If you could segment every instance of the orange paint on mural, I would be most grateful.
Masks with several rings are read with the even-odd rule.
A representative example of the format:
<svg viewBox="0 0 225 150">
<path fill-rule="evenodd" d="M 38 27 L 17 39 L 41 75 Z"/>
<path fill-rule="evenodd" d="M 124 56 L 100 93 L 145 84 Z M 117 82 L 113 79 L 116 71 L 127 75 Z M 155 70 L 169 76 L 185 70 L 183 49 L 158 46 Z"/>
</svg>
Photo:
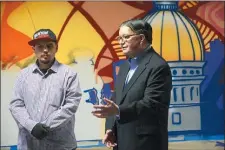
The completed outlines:
<svg viewBox="0 0 225 150">
<path fill-rule="evenodd" d="M 1 60 L 3 64 L 2 65 L 3 69 L 7 64 L 14 64 L 19 61 L 29 56 L 33 53 L 31 48 L 28 44 L 27 42 L 32 39 L 29 38 L 29 37 L 14 29 L 8 25 L 7 20 L 10 14 L 24 2 L 8 2 L 6 3 L 5 4 L 5 8 L 2 16 L 1 43 Z"/>
<path fill-rule="evenodd" d="M 87 1 L 89 2 L 85 2 L 82 7 L 83 7 L 85 11 L 87 11 L 96 22 L 101 28 L 109 39 L 114 35 L 120 24 L 126 20 L 133 18 L 143 13 L 144 11 L 130 6 L 122 2 L 102 2 L 104 1 L 98 2 L 91 2 Z M 127 10 L 129 10 L 129 13 L 127 13 Z"/>
<path fill-rule="evenodd" d="M 208 3 L 207 3 L 203 5 L 199 8 L 197 12 L 197 16 L 198 16 L 207 22 L 211 25 L 218 31 L 220 32 L 220 34 L 224 36 L 224 3 L 222 2 L 210 2 Z"/>
</svg>

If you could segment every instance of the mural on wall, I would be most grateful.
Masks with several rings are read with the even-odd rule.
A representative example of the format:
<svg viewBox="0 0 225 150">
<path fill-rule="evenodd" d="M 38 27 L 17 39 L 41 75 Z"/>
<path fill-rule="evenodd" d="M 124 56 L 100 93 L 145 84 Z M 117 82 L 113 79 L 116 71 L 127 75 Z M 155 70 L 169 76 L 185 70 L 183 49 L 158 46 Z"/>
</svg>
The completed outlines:
<svg viewBox="0 0 225 150">
<path fill-rule="evenodd" d="M 149 22 L 153 28 L 153 46 L 159 54 L 163 56 L 169 63 L 173 77 L 173 88 L 171 92 L 171 101 L 169 117 L 169 135 L 186 135 L 194 133 L 198 135 L 219 135 L 224 133 L 224 115 L 223 100 L 224 80 L 224 2 L 191 2 L 187 1 L 173 2 L 151 2 L 141 1 L 139 2 L 1 2 L 1 82 L 2 91 L 1 94 L 1 132 L 1 141 L 2 145 L 15 145 L 17 141 L 17 127 L 8 110 L 8 105 L 10 101 L 12 89 L 15 79 L 19 71 L 29 65 L 35 62 L 35 57 L 31 48 L 27 43 L 31 38 L 34 32 L 41 28 L 50 28 L 56 33 L 59 43 L 59 50 L 56 57 L 59 61 L 70 66 L 78 72 L 83 92 L 83 96 L 76 117 L 76 126 L 75 131 L 78 140 L 90 140 L 101 139 L 105 129 L 105 120 L 93 117 L 91 113 L 93 104 L 103 103 L 101 99 L 103 96 L 110 97 L 114 87 L 114 82 L 119 69 L 120 64 L 126 59 L 116 39 L 118 32 L 118 27 L 123 21 L 134 18 L 141 18 Z"/>
</svg>

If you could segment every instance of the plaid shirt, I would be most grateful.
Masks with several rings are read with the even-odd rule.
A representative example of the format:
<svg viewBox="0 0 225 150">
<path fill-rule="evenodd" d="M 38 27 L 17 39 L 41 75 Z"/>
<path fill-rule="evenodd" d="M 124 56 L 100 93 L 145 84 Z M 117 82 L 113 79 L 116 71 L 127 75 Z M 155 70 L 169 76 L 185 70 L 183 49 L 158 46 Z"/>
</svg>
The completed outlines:
<svg viewBox="0 0 225 150">
<path fill-rule="evenodd" d="M 13 96 L 12 100 L 10 104 L 10 110 L 13 117 L 17 123 L 19 128 L 18 145 L 18 150 L 71 150 L 77 146 L 76 140 L 74 132 L 75 117 L 75 113 L 77 109 L 81 99 L 82 95 L 77 75 L 78 74 L 67 66 L 62 64 L 55 60 L 55 61 L 51 68 L 44 75 L 40 70 L 36 64 L 31 65 L 21 71 L 16 81 L 13 92 Z M 37 123 L 42 123 L 50 127 L 50 132 L 48 136 L 41 140 L 39 140 L 32 136 L 31 132 L 33 128 Z"/>
</svg>

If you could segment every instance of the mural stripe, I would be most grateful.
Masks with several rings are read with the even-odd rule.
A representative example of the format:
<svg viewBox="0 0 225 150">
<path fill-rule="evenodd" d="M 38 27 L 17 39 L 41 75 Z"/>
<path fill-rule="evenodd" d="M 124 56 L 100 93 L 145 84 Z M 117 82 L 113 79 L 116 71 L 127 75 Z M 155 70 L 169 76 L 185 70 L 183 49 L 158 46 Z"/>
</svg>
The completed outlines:
<svg viewBox="0 0 225 150">
<path fill-rule="evenodd" d="M 178 45 L 178 58 L 179 56 L 178 60 L 181 60 L 181 55 L 180 46 L 180 42 L 179 31 L 178 33 L 179 29 L 178 31 L 178 26 L 176 18 L 174 15 L 174 13 L 172 10 L 171 12 L 175 22 L 175 24 L 177 31 Z"/>
<path fill-rule="evenodd" d="M 165 11 L 164 10 L 162 16 L 161 29 L 161 34 L 160 47 L 160 54 L 162 57 L 162 49 L 163 39 L 162 38 L 163 30 L 164 16 Z"/>
<path fill-rule="evenodd" d="M 190 30 L 189 32 L 188 28 L 183 19 L 180 15 L 179 13 L 175 12 L 178 16 L 184 25 L 189 36 L 190 41 L 191 43 L 193 54 L 193 61 L 195 61 L 196 60 L 195 55 L 195 51 L 192 39 L 190 34 Z"/>
</svg>

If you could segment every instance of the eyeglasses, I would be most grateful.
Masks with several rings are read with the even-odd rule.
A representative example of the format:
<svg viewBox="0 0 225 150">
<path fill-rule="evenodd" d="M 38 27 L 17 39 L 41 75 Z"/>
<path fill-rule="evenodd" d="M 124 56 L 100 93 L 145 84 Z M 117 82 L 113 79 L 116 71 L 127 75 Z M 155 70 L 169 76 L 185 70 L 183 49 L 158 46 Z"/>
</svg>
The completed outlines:
<svg viewBox="0 0 225 150">
<path fill-rule="evenodd" d="M 124 35 L 116 37 L 116 38 L 120 43 L 121 40 L 125 40 L 126 41 L 130 39 L 130 37 L 131 37 L 139 34 L 131 34 L 129 35 Z"/>
</svg>

